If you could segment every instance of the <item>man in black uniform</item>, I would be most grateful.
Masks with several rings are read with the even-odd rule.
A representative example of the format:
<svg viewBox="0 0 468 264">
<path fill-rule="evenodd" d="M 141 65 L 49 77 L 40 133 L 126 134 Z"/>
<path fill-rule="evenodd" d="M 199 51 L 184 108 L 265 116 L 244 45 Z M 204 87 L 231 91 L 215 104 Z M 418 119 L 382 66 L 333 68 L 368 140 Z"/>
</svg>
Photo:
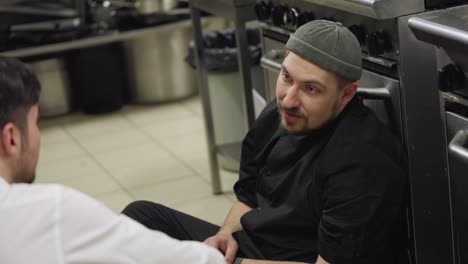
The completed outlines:
<svg viewBox="0 0 468 264">
<path fill-rule="evenodd" d="M 405 177 L 403 152 L 399 141 L 355 95 L 362 70 L 360 45 L 352 33 L 339 23 L 317 20 L 303 25 L 291 36 L 286 45 L 287 51 L 277 83 L 276 100 L 268 105 L 255 122 L 243 141 L 240 176 L 234 188 L 238 200 L 228 215 L 223 226 L 219 227 L 160 205 L 149 202 L 134 202 L 122 212 L 151 228 L 161 230 L 176 238 L 199 240 L 217 248 L 224 253 L 227 263 L 280 263 L 291 262 L 347 264 L 354 263 L 396 263 L 399 252 L 404 203 Z"/>
</svg>

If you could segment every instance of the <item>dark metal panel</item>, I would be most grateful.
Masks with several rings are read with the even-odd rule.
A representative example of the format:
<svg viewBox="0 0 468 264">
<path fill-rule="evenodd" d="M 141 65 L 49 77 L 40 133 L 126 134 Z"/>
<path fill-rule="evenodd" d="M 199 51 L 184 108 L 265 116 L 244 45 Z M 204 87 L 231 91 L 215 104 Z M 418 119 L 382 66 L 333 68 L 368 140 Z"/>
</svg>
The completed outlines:
<svg viewBox="0 0 468 264">
<path fill-rule="evenodd" d="M 402 17 L 398 19 L 399 27 L 400 51 L 400 79 L 402 90 L 403 123 L 408 157 L 411 199 L 413 244 L 413 253 L 417 264 L 453 263 L 453 238 L 452 233 L 449 184 L 447 169 L 447 159 L 445 130 L 440 97 L 437 85 L 437 72 L 435 48 L 431 45 L 417 40 L 409 28 L 408 21 L 409 17 Z"/>
</svg>

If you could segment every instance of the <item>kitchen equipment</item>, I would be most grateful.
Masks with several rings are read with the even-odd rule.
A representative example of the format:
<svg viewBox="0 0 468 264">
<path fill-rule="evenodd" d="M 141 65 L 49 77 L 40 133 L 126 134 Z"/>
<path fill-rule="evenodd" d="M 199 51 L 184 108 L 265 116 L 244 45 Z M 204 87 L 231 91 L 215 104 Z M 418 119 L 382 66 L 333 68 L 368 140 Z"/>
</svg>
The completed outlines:
<svg viewBox="0 0 468 264">
<path fill-rule="evenodd" d="M 422 12 L 428 10 L 456 5 L 468 2 L 463 0 L 410 0 L 412 1 L 404 0 L 325 0 L 327 1 L 319 0 L 304 0 L 307 2 L 318 4 L 343 10 L 362 15 L 380 19 L 385 19 L 394 18 L 410 14 Z"/>
<path fill-rule="evenodd" d="M 31 68 L 37 76 L 41 84 L 42 90 L 39 102 L 40 117 L 50 117 L 68 113 L 71 109 L 71 92 L 68 73 L 64 59 L 58 58 L 50 58 L 48 59 L 31 62 L 29 64 Z"/>
<path fill-rule="evenodd" d="M 185 53 L 192 35 L 192 27 L 188 20 L 182 21 L 160 26 L 139 37 L 128 40 L 123 43 L 127 68 L 133 101 L 137 103 L 146 103 L 159 102 L 177 99 L 192 95 L 197 92 L 196 80 L 193 69 L 188 66 L 184 61 Z"/>
<path fill-rule="evenodd" d="M 14 49 L 19 48 L 74 39 L 79 37 L 81 29 L 83 25 L 83 19 L 77 6 L 71 6 L 71 4 L 60 1 L 18 1 L 7 4 L 0 4 L 0 50 Z"/>
<path fill-rule="evenodd" d="M 70 74 L 72 87 L 76 95 L 78 105 L 82 108 L 85 113 L 92 114 L 100 114 L 115 111 L 120 109 L 126 101 L 126 93 L 128 89 L 127 81 L 125 77 L 123 53 L 120 43 L 112 43 L 110 44 L 97 46 L 84 49 L 74 50 L 68 56 L 70 68 Z"/>
<path fill-rule="evenodd" d="M 70 18 L 79 16 L 78 10 L 67 5 L 56 1 L 52 1 L 20 1 L 9 3 L 0 4 L 0 14 L 3 16 L 8 16 L 15 17 L 22 20 L 22 21 L 41 20 L 45 18 L 56 18 L 54 19 L 63 18 Z"/>
<path fill-rule="evenodd" d="M 166 13 L 169 11 L 173 10 L 177 5 L 177 1 L 175 0 L 132 0 L 134 1 L 134 5 L 139 14 L 144 15 L 146 15 L 158 13 Z"/>
<path fill-rule="evenodd" d="M 466 225 L 468 221 L 468 197 L 466 193 L 468 186 L 468 86 L 467 78 L 468 72 L 468 30 L 466 30 L 468 6 L 462 6 L 443 10 L 430 12 L 410 19 L 409 24 L 415 35 L 420 40 L 432 44 L 437 56 L 437 71 L 438 81 L 433 85 L 440 89 L 440 95 L 443 102 L 442 115 L 445 121 L 446 137 L 446 149 L 448 164 L 448 174 L 450 183 L 451 215 L 447 216 L 453 220 L 453 230 L 454 264 L 468 263 L 468 254 L 466 250 L 468 246 L 468 229 Z"/>
</svg>

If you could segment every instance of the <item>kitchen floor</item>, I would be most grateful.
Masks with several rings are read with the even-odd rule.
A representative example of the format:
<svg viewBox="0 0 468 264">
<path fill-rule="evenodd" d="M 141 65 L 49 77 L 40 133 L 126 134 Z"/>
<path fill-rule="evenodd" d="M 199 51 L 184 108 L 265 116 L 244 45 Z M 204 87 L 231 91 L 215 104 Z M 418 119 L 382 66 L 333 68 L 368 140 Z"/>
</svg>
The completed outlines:
<svg viewBox="0 0 468 264">
<path fill-rule="evenodd" d="M 221 195 L 213 195 L 211 190 L 206 139 L 200 98 L 197 96 L 172 103 L 149 105 L 128 105 L 119 111 L 103 115 L 87 115 L 80 113 L 74 113 L 61 117 L 42 119 L 39 123 L 42 138 L 40 155 L 36 179 L 36 183 L 60 183 L 77 189 L 99 200 L 118 213 L 129 203 L 136 200 L 147 200 L 159 203 L 196 216 L 216 224 L 221 224 L 235 200 L 232 187 L 237 178 L 237 174 L 221 170 L 221 179 L 225 192 Z"/>
</svg>

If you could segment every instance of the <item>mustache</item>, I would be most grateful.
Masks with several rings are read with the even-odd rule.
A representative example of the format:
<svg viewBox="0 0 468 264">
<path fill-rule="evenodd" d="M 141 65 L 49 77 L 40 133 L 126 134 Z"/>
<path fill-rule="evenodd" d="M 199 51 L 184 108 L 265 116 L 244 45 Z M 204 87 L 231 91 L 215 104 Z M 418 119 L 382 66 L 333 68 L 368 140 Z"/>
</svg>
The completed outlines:
<svg viewBox="0 0 468 264">
<path fill-rule="evenodd" d="M 288 114 L 296 116 L 301 117 L 303 116 L 298 107 L 287 108 L 282 105 L 280 101 L 278 104 L 278 111 L 281 115 L 282 112 L 287 112 Z"/>
</svg>

